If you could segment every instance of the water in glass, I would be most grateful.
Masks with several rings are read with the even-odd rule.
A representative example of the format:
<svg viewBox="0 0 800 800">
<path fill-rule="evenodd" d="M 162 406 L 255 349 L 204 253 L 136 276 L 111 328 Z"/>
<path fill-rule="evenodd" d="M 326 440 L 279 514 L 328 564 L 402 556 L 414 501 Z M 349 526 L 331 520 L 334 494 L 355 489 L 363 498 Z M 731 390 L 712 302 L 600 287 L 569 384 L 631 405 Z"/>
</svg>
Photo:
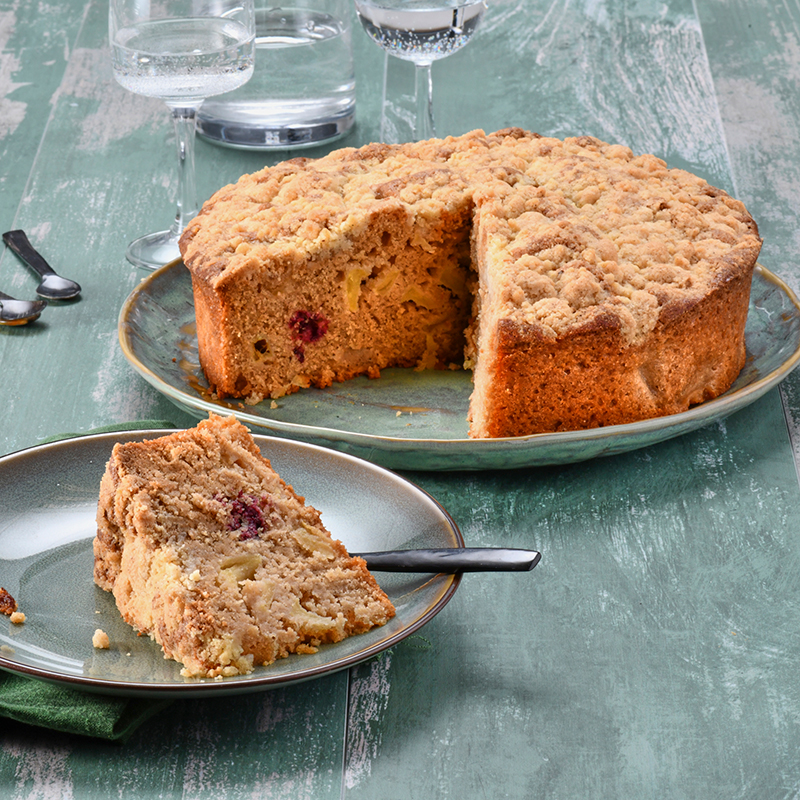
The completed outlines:
<svg viewBox="0 0 800 800">
<path fill-rule="evenodd" d="M 355 107 L 355 82 L 347 2 L 308 0 L 306 7 L 256 8 L 256 69 L 252 80 L 240 89 L 207 101 L 198 113 L 198 132 L 206 138 L 234 147 L 260 149 L 309 145 L 340 136 L 348 131 L 353 124 Z"/>
<path fill-rule="evenodd" d="M 253 61 L 247 55 L 252 49 L 252 36 L 244 25 L 234 20 L 208 17 L 200 18 L 146 20 L 118 30 L 112 44 L 112 63 L 117 81 L 131 92 L 163 99 L 169 102 L 196 103 L 210 96 L 228 91 L 241 85 L 253 71 Z"/>
<path fill-rule="evenodd" d="M 462 48 L 469 40 L 477 28 L 486 7 L 484 1 L 439 3 L 434 0 L 420 0 L 399 4 L 390 4 L 368 0 L 356 0 L 356 7 L 361 24 L 370 37 L 389 53 L 399 58 L 417 63 L 428 63 L 445 57 Z"/>
</svg>

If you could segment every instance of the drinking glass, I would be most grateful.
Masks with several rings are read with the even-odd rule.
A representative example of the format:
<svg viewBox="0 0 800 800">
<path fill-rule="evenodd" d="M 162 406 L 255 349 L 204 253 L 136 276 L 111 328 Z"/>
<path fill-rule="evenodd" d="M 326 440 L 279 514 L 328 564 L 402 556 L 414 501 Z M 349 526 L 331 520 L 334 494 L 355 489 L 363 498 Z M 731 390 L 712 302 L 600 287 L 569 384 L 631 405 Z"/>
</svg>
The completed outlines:
<svg viewBox="0 0 800 800">
<path fill-rule="evenodd" d="M 209 141 L 238 149 L 267 150 L 308 147 L 327 143 L 346 134 L 354 125 L 356 96 L 351 30 L 353 0 L 290 0 L 283 6 L 271 0 L 255 0 L 256 34 L 255 69 L 253 79 L 237 90 L 206 100 L 198 112 L 197 133 Z"/>
<path fill-rule="evenodd" d="M 475 32 L 486 8 L 485 0 L 355 0 L 356 10 L 362 26 L 369 36 L 389 54 L 415 64 L 416 83 L 415 87 L 416 109 L 415 138 L 421 140 L 435 136 L 432 96 L 432 63 L 453 53 L 465 46 Z"/>
<path fill-rule="evenodd" d="M 135 93 L 164 100 L 171 111 L 178 151 L 178 193 L 176 217 L 170 228 L 138 238 L 127 247 L 126 258 L 136 266 L 153 269 L 179 257 L 178 240 L 187 223 L 198 211 L 194 164 L 195 122 L 197 110 L 204 98 L 231 90 L 245 83 L 253 74 L 255 27 L 253 0 L 109 0 L 109 30 L 114 77 L 125 88 Z"/>
</svg>

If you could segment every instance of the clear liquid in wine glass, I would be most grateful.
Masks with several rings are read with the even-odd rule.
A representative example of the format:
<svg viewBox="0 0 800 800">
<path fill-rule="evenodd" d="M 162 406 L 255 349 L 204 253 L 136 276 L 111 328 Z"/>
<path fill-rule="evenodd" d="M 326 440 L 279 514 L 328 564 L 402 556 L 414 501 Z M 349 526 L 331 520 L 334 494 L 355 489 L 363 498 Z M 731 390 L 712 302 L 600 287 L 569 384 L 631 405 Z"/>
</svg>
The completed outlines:
<svg viewBox="0 0 800 800">
<path fill-rule="evenodd" d="M 457 0 L 438 2 L 434 0 L 418 0 L 414 2 L 382 2 L 378 0 L 356 0 L 356 8 L 362 27 L 373 40 L 391 55 L 420 64 L 428 64 L 452 54 L 466 45 L 478 26 L 486 8 L 484 0 L 461 2 Z"/>
<path fill-rule="evenodd" d="M 125 88 L 137 94 L 160 98 L 170 103 L 189 105 L 198 103 L 207 97 L 235 89 L 247 81 L 253 70 L 252 48 L 253 36 L 244 25 L 234 20 L 210 17 L 149 20 L 118 30 L 112 45 L 112 61 L 116 79 Z"/>
</svg>

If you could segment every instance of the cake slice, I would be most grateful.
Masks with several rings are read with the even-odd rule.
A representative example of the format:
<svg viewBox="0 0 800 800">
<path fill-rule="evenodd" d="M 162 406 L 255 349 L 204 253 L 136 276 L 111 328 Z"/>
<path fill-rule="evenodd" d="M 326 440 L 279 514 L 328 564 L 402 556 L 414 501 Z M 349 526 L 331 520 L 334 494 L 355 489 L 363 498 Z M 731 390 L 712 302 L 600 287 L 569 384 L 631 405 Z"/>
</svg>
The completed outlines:
<svg viewBox="0 0 800 800">
<path fill-rule="evenodd" d="M 386 623 L 396 612 L 360 558 L 350 556 L 322 525 L 320 514 L 277 475 L 245 427 L 235 419 L 212 415 L 192 429 L 147 441 L 116 444 L 101 482 L 94 547 L 94 578 L 97 585 L 113 594 L 122 617 L 139 632 L 151 636 L 163 649 L 165 656 L 181 663 L 184 677 L 223 677 L 244 674 L 292 653 L 314 653 L 319 644 L 336 642 Z"/>
</svg>

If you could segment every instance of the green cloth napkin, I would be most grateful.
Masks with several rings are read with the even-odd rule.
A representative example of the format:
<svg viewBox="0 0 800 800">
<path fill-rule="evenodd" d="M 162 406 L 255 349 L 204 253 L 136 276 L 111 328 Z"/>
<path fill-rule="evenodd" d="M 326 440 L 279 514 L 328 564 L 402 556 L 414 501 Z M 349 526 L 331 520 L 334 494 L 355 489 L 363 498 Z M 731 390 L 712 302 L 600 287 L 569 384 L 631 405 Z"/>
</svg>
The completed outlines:
<svg viewBox="0 0 800 800">
<path fill-rule="evenodd" d="M 0 715 L 20 722 L 63 732 L 123 742 L 144 722 L 169 705 L 173 701 L 115 697 L 80 691 L 58 684 L 54 684 L 13 674 L 0 672 Z"/>
<path fill-rule="evenodd" d="M 144 722 L 170 704 L 171 700 L 156 700 L 109 696 L 82 691 L 60 684 L 52 683 L 0 671 L 0 715 L 20 722 L 63 732 L 123 742 Z M 41 443 L 57 441 L 82 435 L 143 429 L 174 428 L 174 423 L 162 420 L 147 420 L 107 426 L 78 434 L 63 434 L 52 437 Z"/>
</svg>

